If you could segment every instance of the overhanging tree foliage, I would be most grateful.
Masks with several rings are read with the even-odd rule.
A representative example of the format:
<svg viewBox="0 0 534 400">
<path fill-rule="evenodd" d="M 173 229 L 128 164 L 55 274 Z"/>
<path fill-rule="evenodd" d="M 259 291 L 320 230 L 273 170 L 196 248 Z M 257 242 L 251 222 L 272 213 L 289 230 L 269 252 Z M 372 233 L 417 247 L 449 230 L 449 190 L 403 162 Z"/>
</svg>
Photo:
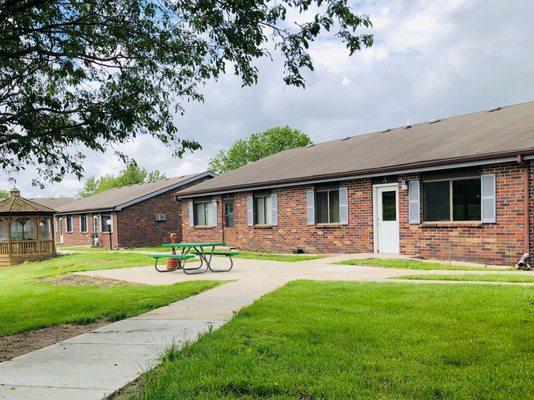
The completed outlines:
<svg viewBox="0 0 534 400">
<path fill-rule="evenodd" d="M 210 170 L 219 174 L 238 168 L 247 164 L 288 149 L 305 146 L 312 143 L 310 137 L 304 133 L 296 129 L 292 129 L 287 126 L 275 127 L 262 132 L 254 133 L 245 139 L 240 139 L 234 142 L 232 146 L 227 150 L 220 150 L 215 157 L 210 160 L 209 165 Z"/>
<path fill-rule="evenodd" d="M 42 178 L 58 182 L 67 172 L 82 176 L 83 146 L 103 152 L 114 144 L 123 143 L 142 134 L 151 135 L 173 149 L 177 156 L 201 146 L 196 141 L 179 138 L 174 120 L 175 112 L 183 113 L 183 102 L 202 99 L 201 86 L 208 80 L 218 78 L 229 65 L 246 86 L 253 84 L 259 79 L 255 60 L 277 52 L 285 65 L 284 82 L 289 85 L 304 86 L 303 69 L 314 69 L 307 47 L 323 31 L 332 31 L 346 46 L 351 54 L 372 43 L 372 36 L 358 29 L 371 27 L 370 19 L 349 9 L 348 0 L 113 0 L 0 0 L 0 167 L 8 171 L 18 171 L 30 164 L 36 165 Z M 307 22 L 293 23 L 295 13 Z"/>
<path fill-rule="evenodd" d="M 154 182 L 159 180 L 166 179 L 165 175 L 156 170 L 149 172 L 144 168 L 140 168 L 135 162 L 130 162 L 126 167 L 115 176 L 110 175 L 97 178 L 95 176 L 91 176 L 85 181 L 83 189 L 78 193 L 78 197 L 82 198 L 111 189 L 134 184 L 143 183 Z"/>
</svg>

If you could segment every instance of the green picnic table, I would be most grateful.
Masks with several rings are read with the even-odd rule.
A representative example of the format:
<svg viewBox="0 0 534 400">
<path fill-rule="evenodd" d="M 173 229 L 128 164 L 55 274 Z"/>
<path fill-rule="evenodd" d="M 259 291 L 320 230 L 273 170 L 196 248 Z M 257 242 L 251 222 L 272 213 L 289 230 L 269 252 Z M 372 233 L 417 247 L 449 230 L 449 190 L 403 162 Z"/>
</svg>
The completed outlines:
<svg viewBox="0 0 534 400">
<path fill-rule="evenodd" d="M 239 252 L 231 251 L 216 251 L 216 247 L 225 246 L 225 243 L 221 242 L 195 242 L 183 243 L 166 243 L 161 245 L 161 247 L 181 250 L 181 254 L 174 254 L 166 255 L 160 254 L 158 255 L 154 254 L 153 257 L 158 256 L 162 258 L 174 258 L 179 260 L 183 271 L 187 274 L 198 274 L 206 272 L 209 270 L 212 272 L 227 272 L 231 270 L 233 266 L 233 261 L 232 256 L 237 255 Z M 229 261 L 229 266 L 222 269 L 217 269 L 212 267 L 213 257 L 214 255 L 225 256 Z M 193 259 L 196 254 L 199 258 L 201 264 L 197 267 L 185 267 L 186 261 Z M 156 266 L 156 269 L 160 272 L 165 272 L 159 270 Z M 195 255 L 190 254 L 194 252 Z"/>
</svg>

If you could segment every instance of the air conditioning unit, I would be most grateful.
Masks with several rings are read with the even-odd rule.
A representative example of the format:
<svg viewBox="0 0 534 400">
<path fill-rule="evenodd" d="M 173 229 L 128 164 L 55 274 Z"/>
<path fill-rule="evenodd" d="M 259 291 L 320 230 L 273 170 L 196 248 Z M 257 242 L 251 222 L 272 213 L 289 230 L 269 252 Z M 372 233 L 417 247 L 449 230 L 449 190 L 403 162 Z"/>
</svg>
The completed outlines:
<svg viewBox="0 0 534 400">
<path fill-rule="evenodd" d="M 156 221 L 158 222 L 162 222 L 166 221 L 166 214 L 164 213 L 160 213 L 162 214 L 156 214 Z"/>
</svg>

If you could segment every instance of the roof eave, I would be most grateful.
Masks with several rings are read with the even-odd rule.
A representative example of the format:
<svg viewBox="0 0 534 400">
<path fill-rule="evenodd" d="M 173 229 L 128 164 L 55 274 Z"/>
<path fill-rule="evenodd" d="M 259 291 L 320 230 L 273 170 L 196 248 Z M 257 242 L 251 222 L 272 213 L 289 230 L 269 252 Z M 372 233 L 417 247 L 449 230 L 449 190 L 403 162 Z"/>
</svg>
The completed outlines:
<svg viewBox="0 0 534 400">
<path fill-rule="evenodd" d="M 176 200 L 194 197 L 228 193 L 231 192 L 262 189 L 286 186 L 296 186 L 314 183 L 371 177 L 385 175 L 393 175 L 401 173 L 420 172 L 427 170 L 469 167 L 469 166 L 500 163 L 517 161 L 517 156 L 520 155 L 525 159 L 534 159 L 534 148 L 504 152 L 489 153 L 482 155 L 442 159 L 384 167 L 355 171 L 351 171 L 289 179 L 284 180 L 260 182 L 252 184 L 230 186 L 198 191 L 192 190 L 182 194 L 176 193 Z"/>
</svg>

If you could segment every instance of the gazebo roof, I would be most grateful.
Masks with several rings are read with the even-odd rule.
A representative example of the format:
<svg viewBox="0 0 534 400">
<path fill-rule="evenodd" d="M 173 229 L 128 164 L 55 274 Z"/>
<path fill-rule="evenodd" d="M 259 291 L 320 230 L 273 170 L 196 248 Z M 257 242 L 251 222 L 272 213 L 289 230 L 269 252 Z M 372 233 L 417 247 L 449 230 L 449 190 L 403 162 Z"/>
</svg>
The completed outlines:
<svg viewBox="0 0 534 400">
<path fill-rule="evenodd" d="M 10 192 L 10 197 L 1 201 L 0 202 L 0 214 L 7 214 L 12 213 L 16 214 L 25 213 L 31 214 L 54 213 L 54 210 L 41 204 L 35 202 L 31 200 L 20 197 L 20 192 L 17 188 L 13 188 Z"/>
</svg>

